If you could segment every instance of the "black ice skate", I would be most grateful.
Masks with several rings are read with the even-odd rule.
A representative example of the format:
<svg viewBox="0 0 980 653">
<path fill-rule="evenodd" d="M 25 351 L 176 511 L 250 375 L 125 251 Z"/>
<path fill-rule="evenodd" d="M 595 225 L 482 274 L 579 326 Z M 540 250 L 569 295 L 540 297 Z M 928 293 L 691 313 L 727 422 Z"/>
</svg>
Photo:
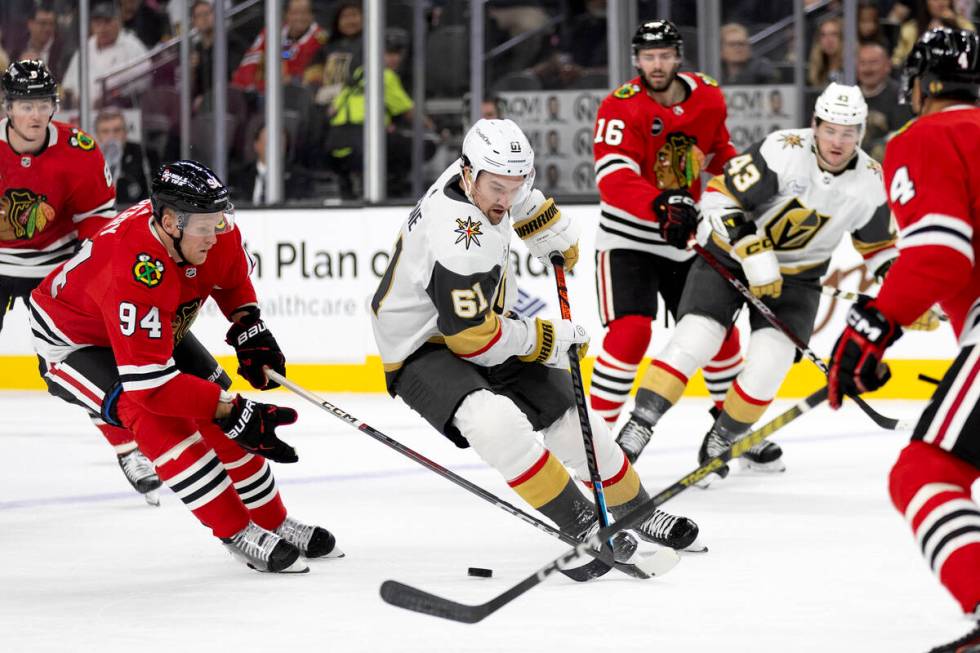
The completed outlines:
<svg viewBox="0 0 980 653">
<path fill-rule="evenodd" d="M 245 563 L 248 567 L 261 572 L 280 573 L 304 573 L 309 571 L 308 567 L 298 560 L 301 550 L 276 534 L 266 530 L 251 522 L 247 527 L 230 538 L 221 538 L 224 545 L 233 556 Z"/>
<path fill-rule="evenodd" d="M 620 531 L 612 537 L 613 557 L 617 562 L 627 564 L 633 564 L 635 555 L 637 554 L 638 544 L 635 538 L 628 531 Z M 576 537 L 583 542 L 596 533 L 599 529 L 599 524 L 596 520 L 586 529 Z"/>
<path fill-rule="evenodd" d="M 653 433 L 653 429 L 651 424 L 645 420 L 633 414 L 618 434 L 616 440 L 625 453 L 631 464 L 635 462 L 649 442 Z"/>
<path fill-rule="evenodd" d="M 335 537 L 327 530 L 319 526 L 307 525 L 287 516 L 282 524 L 276 529 L 275 533 L 291 544 L 298 548 L 303 556 L 307 558 L 339 558 L 345 556 L 344 552 L 337 547 Z"/>
<path fill-rule="evenodd" d="M 782 450 L 780 446 L 774 442 L 765 440 L 747 450 L 740 458 L 743 468 L 770 473 L 776 473 L 785 471 L 786 467 L 782 459 Z"/>
<path fill-rule="evenodd" d="M 977 627 L 962 637 L 954 641 L 944 645 L 933 648 L 927 653 L 980 653 L 980 622 Z"/>
<path fill-rule="evenodd" d="M 636 527 L 635 532 L 646 541 L 677 550 L 682 550 L 696 552 L 706 552 L 707 548 L 698 539 L 699 529 L 696 523 L 685 517 L 675 516 L 661 510 L 657 509 L 651 517 Z"/>
<path fill-rule="evenodd" d="M 698 454 L 698 461 L 701 466 L 709 459 L 717 456 L 729 448 L 732 444 L 725 437 L 716 431 L 713 426 L 705 436 Z M 707 488 L 713 481 L 724 479 L 728 474 L 730 470 L 727 464 L 724 463 L 713 472 L 705 476 L 702 480 L 697 483 L 698 487 Z"/>
<path fill-rule="evenodd" d="M 135 490 L 140 493 L 148 504 L 159 507 L 160 503 L 158 490 L 162 484 L 152 464 L 142 453 L 138 448 L 118 456 L 118 462 L 126 478 Z"/>
</svg>

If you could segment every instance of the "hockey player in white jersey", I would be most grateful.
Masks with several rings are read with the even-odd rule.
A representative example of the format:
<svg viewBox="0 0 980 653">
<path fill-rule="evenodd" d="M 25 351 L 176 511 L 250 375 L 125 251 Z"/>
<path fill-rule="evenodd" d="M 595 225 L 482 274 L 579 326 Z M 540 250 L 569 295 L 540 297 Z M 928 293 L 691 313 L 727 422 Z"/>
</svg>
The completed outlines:
<svg viewBox="0 0 980 653">
<path fill-rule="evenodd" d="M 880 279 L 897 254 L 895 233 L 886 200 L 880 165 L 859 148 L 868 110 L 859 88 L 833 83 L 817 98 L 812 128 L 776 131 L 726 164 L 724 173 L 712 179 L 701 201 L 702 227 L 699 233 L 706 249 L 739 278 L 804 343 L 811 337 L 820 296 L 813 288 L 821 279 L 840 240 L 848 233 L 870 272 Z M 637 457 L 649 441 L 655 424 L 680 397 L 691 375 L 714 355 L 745 299 L 730 283 L 701 258 L 696 261 L 687 280 L 678 311 L 679 320 L 674 335 L 646 372 L 630 419 L 617 438 L 630 456 Z M 751 334 L 744 367 L 727 393 L 722 410 L 703 441 L 698 457 L 700 462 L 718 454 L 762 417 L 797 355 L 792 341 L 750 306 Z M 781 447 L 767 439 L 743 455 L 744 465 L 766 471 L 784 471 Z M 729 473 L 726 465 L 716 476 L 723 478 Z"/>
<path fill-rule="evenodd" d="M 519 229 L 530 251 L 545 262 L 553 251 L 562 253 L 569 270 L 578 258 L 578 227 L 534 186 L 533 151 L 525 135 L 512 120 L 479 120 L 465 136 L 461 157 L 447 168 L 416 205 L 400 230 L 389 265 L 372 300 L 372 325 L 384 365 L 388 390 L 402 399 L 459 448 L 472 447 L 527 502 L 572 536 L 583 538 L 598 524 L 595 508 L 571 478 L 566 465 L 582 480 L 590 477 L 566 358 L 570 347 L 587 345 L 586 330 L 570 321 L 522 318 L 510 312 L 518 294 L 510 260 L 511 229 Z M 613 517 L 624 514 L 648 498 L 636 472 L 612 438 L 603 420 L 590 415 L 605 497 Z M 658 511 L 635 531 L 642 539 L 678 549 L 696 546 L 698 528 L 692 520 Z M 616 543 L 616 558 L 625 562 L 637 545 L 629 534 Z"/>
</svg>

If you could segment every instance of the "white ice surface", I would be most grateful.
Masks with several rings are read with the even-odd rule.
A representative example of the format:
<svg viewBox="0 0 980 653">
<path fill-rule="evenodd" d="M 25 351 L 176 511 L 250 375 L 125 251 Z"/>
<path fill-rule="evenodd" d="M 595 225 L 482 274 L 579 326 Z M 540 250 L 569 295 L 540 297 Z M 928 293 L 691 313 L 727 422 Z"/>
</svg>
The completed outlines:
<svg viewBox="0 0 980 653">
<path fill-rule="evenodd" d="M 597 582 L 579 585 L 557 575 L 477 625 L 463 625 L 394 608 L 380 601 L 378 586 L 390 577 L 466 603 L 483 603 L 565 550 L 566 546 L 446 481 L 328 414 L 286 393 L 272 396 L 301 410 L 301 421 L 283 434 L 301 452 L 299 464 L 274 466 L 287 507 L 297 518 L 329 527 L 348 557 L 311 563 L 312 573 L 289 577 L 254 573 L 235 561 L 167 490 L 161 508 L 149 508 L 125 483 L 111 450 L 77 409 L 40 393 L 0 393 L 0 448 L 5 464 L 0 480 L 0 652 L 9 653 L 44 651 L 152 652 L 543 651 L 846 651 L 918 652 L 963 634 L 969 626 L 926 566 L 887 495 L 887 472 L 908 435 L 879 430 L 851 404 L 838 414 L 822 406 L 780 432 L 788 471 L 775 477 L 736 471 L 710 490 L 690 489 L 665 506 L 697 520 L 710 553 L 688 555 L 664 578 L 639 582 L 613 572 Z M 332 395 L 329 400 L 386 433 L 517 505 L 520 499 L 471 452 L 456 449 L 400 403 L 384 396 Z M 695 467 L 695 452 L 708 425 L 706 400 L 685 400 L 664 420 L 637 469 L 652 494 Z M 876 402 L 882 413 L 913 418 L 922 407 L 916 402 Z M 467 578 L 468 566 L 493 568 L 493 579 Z"/>
</svg>

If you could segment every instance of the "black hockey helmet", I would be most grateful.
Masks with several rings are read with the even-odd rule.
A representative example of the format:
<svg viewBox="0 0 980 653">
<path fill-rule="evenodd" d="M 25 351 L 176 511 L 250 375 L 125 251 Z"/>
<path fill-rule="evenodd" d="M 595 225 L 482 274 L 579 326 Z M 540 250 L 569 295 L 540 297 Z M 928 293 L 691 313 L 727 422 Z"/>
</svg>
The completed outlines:
<svg viewBox="0 0 980 653">
<path fill-rule="evenodd" d="M 151 184 L 151 200 L 155 215 L 162 216 L 163 208 L 170 207 L 176 212 L 186 214 L 228 212 L 231 208 L 229 190 L 207 166 L 192 160 L 182 160 L 162 165 L 154 174 Z"/>
<path fill-rule="evenodd" d="M 679 30 L 670 20 L 658 20 L 645 22 L 639 25 L 632 39 L 632 49 L 634 58 L 639 51 L 645 49 L 674 47 L 679 57 L 683 57 L 683 39 Z"/>
<path fill-rule="evenodd" d="M 17 99 L 52 98 L 57 99 L 58 94 L 56 81 L 44 62 L 40 60 L 22 60 L 10 63 L 2 77 L 2 85 L 5 101 Z"/>
<path fill-rule="evenodd" d="M 922 98 L 945 96 L 961 97 L 972 100 L 980 99 L 980 38 L 975 32 L 943 27 L 929 30 L 922 35 L 909 53 L 902 70 L 901 97 L 903 102 L 910 103 L 914 79 L 919 79 Z"/>
</svg>

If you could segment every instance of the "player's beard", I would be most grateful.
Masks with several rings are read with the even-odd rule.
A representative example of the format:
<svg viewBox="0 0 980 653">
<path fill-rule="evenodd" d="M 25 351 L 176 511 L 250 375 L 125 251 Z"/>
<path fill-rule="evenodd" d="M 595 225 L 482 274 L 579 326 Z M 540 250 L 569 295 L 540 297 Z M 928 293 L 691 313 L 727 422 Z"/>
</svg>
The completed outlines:
<svg viewBox="0 0 980 653">
<path fill-rule="evenodd" d="M 677 64 L 666 76 L 662 82 L 656 83 L 652 78 L 652 74 L 647 74 L 643 75 L 644 80 L 649 88 L 653 91 L 659 93 L 665 92 L 669 89 L 676 78 L 681 64 Z"/>
</svg>

